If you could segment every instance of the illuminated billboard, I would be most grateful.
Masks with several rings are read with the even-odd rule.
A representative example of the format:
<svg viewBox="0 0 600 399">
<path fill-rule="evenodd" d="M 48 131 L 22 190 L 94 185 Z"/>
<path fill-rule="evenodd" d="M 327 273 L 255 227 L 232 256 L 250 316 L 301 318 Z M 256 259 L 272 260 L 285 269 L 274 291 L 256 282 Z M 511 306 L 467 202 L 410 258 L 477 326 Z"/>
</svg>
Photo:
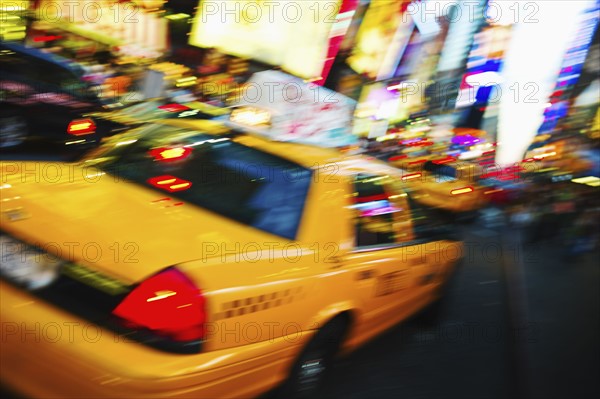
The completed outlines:
<svg viewBox="0 0 600 399">
<path fill-rule="evenodd" d="M 220 1 L 202 0 L 199 4 L 190 36 L 190 44 L 204 48 L 213 47 L 225 53 L 249 58 L 269 64 L 280 66 L 288 72 L 307 79 L 315 79 L 320 77 L 328 55 L 330 34 L 339 28 L 338 19 L 341 0 L 324 2 L 294 1 L 230 0 Z"/>
<path fill-rule="evenodd" d="M 368 74 L 372 79 L 383 80 L 392 77 L 412 31 L 413 23 L 412 19 L 402 14 L 407 2 L 403 1 L 385 1 L 372 1 L 367 11 L 357 34 L 355 47 L 349 60 L 349 64 L 356 72 Z"/>
</svg>

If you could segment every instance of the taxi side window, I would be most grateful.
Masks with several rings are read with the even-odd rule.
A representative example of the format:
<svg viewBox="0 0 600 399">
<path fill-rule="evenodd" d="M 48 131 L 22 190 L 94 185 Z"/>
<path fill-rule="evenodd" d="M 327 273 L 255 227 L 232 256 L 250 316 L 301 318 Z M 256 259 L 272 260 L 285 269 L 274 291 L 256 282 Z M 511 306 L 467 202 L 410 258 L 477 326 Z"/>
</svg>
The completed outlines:
<svg viewBox="0 0 600 399">
<path fill-rule="evenodd" d="M 356 235 L 356 246 L 360 247 L 385 244 L 391 244 L 395 242 L 395 236 L 393 212 L 395 211 L 390 202 L 384 186 L 384 178 L 380 177 L 360 174 L 356 176 L 354 186 L 355 186 L 354 203 L 351 207 L 356 213 L 355 221 Z"/>
</svg>

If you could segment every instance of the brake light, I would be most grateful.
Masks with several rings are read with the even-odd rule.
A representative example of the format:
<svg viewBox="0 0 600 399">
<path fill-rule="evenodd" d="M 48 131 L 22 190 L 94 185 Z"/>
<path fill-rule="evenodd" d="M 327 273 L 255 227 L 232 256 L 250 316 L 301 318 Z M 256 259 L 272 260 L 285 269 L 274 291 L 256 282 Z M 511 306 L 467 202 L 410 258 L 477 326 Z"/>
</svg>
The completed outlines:
<svg viewBox="0 0 600 399">
<path fill-rule="evenodd" d="M 34 42 L 45 42 L 57 40 L 62 38 L 62 36 L 54 35 L 48 35 L 46 36 L 38 36 L 33 38 Z"/>
<path fill-rule="evenodd" d="M 431 161 L 433 162 L 431 163 L 438 164 L 444 164 L 448 163 L 455 162 L 457 159 L 451 156 L 447 156 L 447 157 Z"/>
<path fill-rule="evenodd" d="M 475 190 L 471 187 L 462 187 L 464 188 L 455 189 L 451 191 L 452 196 L 453 195 L 456 195 L 473 192 Z"/>
<path fill-rule="evenodd" d="M 398 156 L 393 156 L 390 158 L 389 159 L 390 162 L 399 161 L 397 160 L 406 159 L 407 157 L 407 155 L 396 155 Z"/>
<path fill-rule="evenodd" d="M 149 151 L 150 155 L 154 157 L 158 161 L 164 161 L 166 162 L 179 160 L 184 159 L 190 155 L 192 151 L 192 149 L 188 147 L 163 147 L 159 148 L 156 148 Z"/>
<path fill-rule="evenodd" d="M 424 163 L 428 160 L 425 159 L 420 159 L 422 160 L 413 161 L 408 163 L 408 165 L 411 165 Z"/>
<path fill-rule="evenodd" d="M 128 328 L 143 328 L 148 329 L 159 335 L 165 336 L 179 342 L 197 341 L 205 338 L 205 324 L 206 320 L 205 299 L 201 291 L 190 279 L 177 269 L 170 268 L 147 279 L 134 289 L 111 313 L 122 319 Z"/>
<path fill-rule="evenodd" d="M 158 109 L 159 109 L 170 112 L 178 112 L 190 110 L 191 108 L 188 107 L 180 104 L 174 103 L 170 104 L 166 104 L 158 107 Z"/>
<path fill-rule="evenodd" d="M 77 136 L 91 134 L 95 133 L 96 127 L 95 123 L 90 119 L 78 119 L 70 122 L 67 128 L 67 133 Z"/>
<path fill-rule="evenodd" d="M 377 195 L 367 196 L 362 197 L 358 197 L 355 202 L 362 203 L 367 203 L 377 201 L 387 200 L 388 196 L 385 194 L 381 194 Z"/>
<path fill-rule="evenodd" d="M 159 176 L 148 179 L 148 183 L 152 185 L 157 188 L 165 190 L 169 192 L 176 192 L 185 190 L 189 189 L 192 185 L 192 183 L 186 180 L 182 179 L 169 175 L 162 175 L 164 176 Z"/>
</svg>

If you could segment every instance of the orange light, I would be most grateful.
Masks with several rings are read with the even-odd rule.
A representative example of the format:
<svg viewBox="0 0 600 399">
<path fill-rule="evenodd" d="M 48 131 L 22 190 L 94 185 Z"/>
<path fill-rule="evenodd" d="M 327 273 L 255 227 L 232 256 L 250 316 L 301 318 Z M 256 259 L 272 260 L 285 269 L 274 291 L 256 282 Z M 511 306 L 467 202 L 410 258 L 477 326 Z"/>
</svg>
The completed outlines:
<svg viewBox="0 0 600 399">
<path fill-rule="evenodd" d="M 192 185 L 192 183 L 186 180 L 178 178 L 173 176 L 167 175 L 162 175 L 164 176 L 159 176 L 148 179 L 148 183 L 156 187 L 170 192 L 174 192 L 181 191 L 189 189 Z"/>
<path fill-rule="evenodd" d="M 74 120 L 70 122 L 67 128 L 67 133 L 77 136 L 91 134 L 95 133 L 96 127 L 95 123 L 90 119 L 77 119 L 79 120 Z"/>
<path fill-rule="evenodd" d="M 503 191 L 503 189 L 496 189 L 492 190 L 486 191 L 484 193 L 485 195 L 490 194 L 491 194 Z"/>
<path fill-rule="evenodd" d="M 441 159 L 440 159 L 432 161 L 434 164 L 443 164 L 450 163 L 456 161 L 456 158 L 449 156 L 446 157 Z"/>
<path fill-rule="evenodd" d="M 426 161 L 426 159 L 422 159 L 422 160 L 413 161 L 408 163 L 408 165 L 418 164 L 425 163 Z"/>
<path fill-rule="evenodd" d="M 402 180 L 410 180 L 421 177 L 423 175 L 420 173 L 412 173 L 414 174 L 409 174 L 402 177 Z"/>
<path fill-rule="evenodd" d="M 178 160 L 183 159 L 187 157 L 192 153 L 192 149 L 188 147 L 159 147 L 161 148 L 156 148 L 149 151 L 150 155 L 154 157 L 158 161 L 166 161 L 166 162 Z"/>
<path fill-rule="evenodd" d="M 402 159 L 406 159 L 407 157 L 407 155 L 395 155 L 397 156 L 393 156 L 388 160 L 391 162 L 397 161 Z"/>
<path fill-rule="evenodd" d="M 469 186 L 470 187 L 465 187 L 457 189 L 452 190 L 451 193 L 452 195 L 456 195 L 473 192 L 474 190 L 473 188 Z"/>
</svg>

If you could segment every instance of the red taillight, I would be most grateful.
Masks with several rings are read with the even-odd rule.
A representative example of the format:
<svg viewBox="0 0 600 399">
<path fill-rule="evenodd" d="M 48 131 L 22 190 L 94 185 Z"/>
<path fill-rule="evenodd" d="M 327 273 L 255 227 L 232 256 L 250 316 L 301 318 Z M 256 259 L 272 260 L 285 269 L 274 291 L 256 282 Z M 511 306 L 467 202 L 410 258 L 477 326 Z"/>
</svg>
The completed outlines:
<svg viewBox="0 0 600 399">
<path fill-rule="evenodd" d="M 399 155 L 395 156 L 391 156 L 393 157 L 389 158 L 389 162 L 392 162 L 404 159 L 408 158 L 407 157 L 407 155 Z"/>
<path fill-rule="evenodd" d="M 385 194 L 378 194 L 380 195 L 365 196 L 356 198 L 356 202 L 361 203 L 366 203 L 376 201 L 388 200 L 388 196 Z"/>
<path fill-rule="evenodd" d="M 90 119 L 78 119 L 70 122 L 67 128 L 67 133 L 77 136 L 91 134 L 95 133 L 96 127 L 95 123 Z"/>
<path fill-rule="evenodd" d="M 163 175 L 148 179 L 148 183 L 152 185 L 157 188 L 170 192 L 174 192 L 183 191 L 188 189 L 192 186 L 192 182 L 169 175 Z"/>
<path fill-rule="evenodd" d="M 457 159 L 451 156 L 447 156 L 447 157 L 439 159 L 433 160 L 432 163 L 437 164 L 444 164 L 448 163 L 455 162 Z"/>
<path fill-rule="evenodd" d="M 57 40 L 62 38 L 62 36 L 54 35 L 48 35 L 46 36 L 38 36 L 33 38 L 34 42 L 45 42 Z"/>
<path fill-rule="evenodd" d="M 412 165 L 425 163 L 428 160 L 424 159 L 420 159 L 422 160 L 413 161 L 408 163 L 408 165 Z"/>
<path fill-rule="evenodd" d="M 138 286 L 114 309 L 112 313 L 124 320 L 129 328 L 146 328 L 157 334 L 166 336 L 177 342 L 200 340 L 204 338 L 206 317 L 205 310 L 205 300 L 200 289 L 182 273 L 175 269 L 168 269 L 147 279 Z"/>
<path fill-rule="evenodd" d="M 192 109 L 188 107 L 180 104 L 174 103 L 170 104 L 166 104 L 158 107 L 160 109 L 169 112 L 180 112 Z"/>
</svg>

